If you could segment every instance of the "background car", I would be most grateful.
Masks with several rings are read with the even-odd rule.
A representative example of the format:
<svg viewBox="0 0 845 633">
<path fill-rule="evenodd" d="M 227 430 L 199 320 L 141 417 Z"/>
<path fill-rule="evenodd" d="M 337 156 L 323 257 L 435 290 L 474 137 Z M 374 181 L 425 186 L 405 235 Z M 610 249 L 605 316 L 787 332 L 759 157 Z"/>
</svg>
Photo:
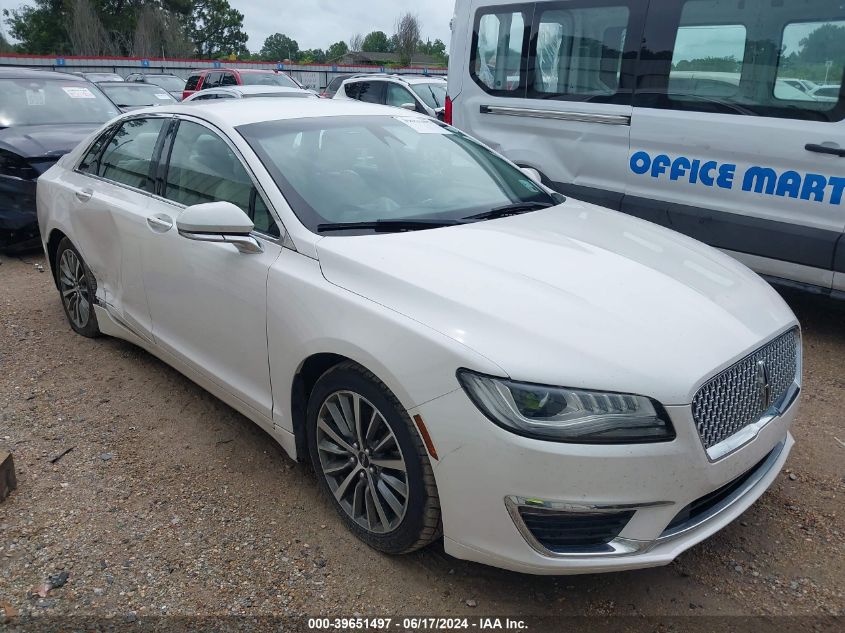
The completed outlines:
<svg viewBox="0 0 845 633">
<path fill-rule="evenodd" d="M 300 84 L 287 74 L 282 72 L 269 70 L 249 69 L 221 68 L 223 69 L 203 69 L 192 72 L 183 89 L 183 99 L 196 92 L 211 88 L 240 85 L 277 86 L 292 88 L 303 88 Z"/>
<path fill-rule="evenodd" d="M 117 107 L 93 84 L 83 78 L 65 73 L 20 69 L 0 69 L 0 250 L 23 250 L 38 246 L 35 196 L 36 190 L 36 179 L 59 159 L 104 122 L 119 114 Z"/>
<path fill-rule="evenodd" d="M 100 88 L 117 106 L 123 112 L 150 106 L 155 106 L 177 102 L 173 96 L 162 88 L 152 84 L 132 82 L 116 82 L 108 81 L 97 84 Z"/>
<path fill-rule="evenodd" d="M 107 81 L 124 81 L 124 78 L 120 75 L 116 73 L 102 72 L 74 72 L 70 73 L 84 78 L 93 83 L 97 83 Z"/>
<path fill-rule="evenodd" d="M 445 104 L 447 83 L 445 79 L 426 76 L 419 76 L 388 74 L 365 74 L 353 76 L 343 81 L 333 98 L 338 99 L 350 99 L 408 109 L 435 118 L 443 119 Z"/>
<path fill-rule="evenodd" d="M 173 74 L 160 73 L 131 73 L 126 77 L 125 81 L 130 82 L 146 83 L 158 86 L 165 89 L 168 92 L 178 101 L 182 100 L 182 93 L 185 86 L 185 80 Z"/>
<path fill-rule="evenodd" d="M 353 74 L 341 74 L 333 77 L 328 83 L 326 87 L 319 95 L 323 98 L 333 98 L 344 80 L 354 76 Z"/>
<path fill-rule="evenodd" d="M 182 101 L 186 102 L 205 101 L 219 99 L 269 97 L 317 98 L 313 91 L 279 86 L 253 86 L 231 86 L 211 88 L 194 93 Z"/>
</svg>

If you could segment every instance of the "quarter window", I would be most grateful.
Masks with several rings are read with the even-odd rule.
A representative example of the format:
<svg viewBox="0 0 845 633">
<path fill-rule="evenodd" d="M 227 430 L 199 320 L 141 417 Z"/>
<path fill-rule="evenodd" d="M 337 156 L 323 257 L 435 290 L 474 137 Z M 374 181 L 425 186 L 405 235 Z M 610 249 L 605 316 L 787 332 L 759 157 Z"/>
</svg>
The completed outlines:
<svg viewBox="0 0 845 633">
<path fill-rule="evenodd" d="M 113 127 L 110 127 L 96 140 L 80 162 L 78 166 L 78 170 L 84 173 L 97 174 L 99 166 L 99 159 L 103 149 L 108 142 L 114 129 Z"/>
<path fill-rule="evenodd" d="M 473 79 L 488 92 L 506 94 L 516 92 L 524 87 L 525 67 L 523 63 L 527 41 L 527 27 L 531 26 L 527 15 L 521 11 L 478 13 L 473 36 L 472 52 L 470 62 L 470 72 Z"/>
<path fill-rule="evenodd" d="M 269 211 L 258 193 L 242 163 L 225 141 L 209 129 L 193 122 L 181 121 L 173 142 L 165 182 L 164 196 L 168 199 L 187 206 L 217 201 L 225 201 L 236 205 L 249 215 L 255 225 L 256 231 L 279 237 L 279 230 Z"/>
<path fill-rule="evenodd" d="M 98 175 L 109 180 L 149 192 L 153 192 L 153 181 L 150 175 L 154 152 L 160 132 L 165 122 L 164 118 L 152 118 L 148 119 L 131 119 L 123 123 L 112 136 L 105 149 L 99 162 Z"/>
</svg>

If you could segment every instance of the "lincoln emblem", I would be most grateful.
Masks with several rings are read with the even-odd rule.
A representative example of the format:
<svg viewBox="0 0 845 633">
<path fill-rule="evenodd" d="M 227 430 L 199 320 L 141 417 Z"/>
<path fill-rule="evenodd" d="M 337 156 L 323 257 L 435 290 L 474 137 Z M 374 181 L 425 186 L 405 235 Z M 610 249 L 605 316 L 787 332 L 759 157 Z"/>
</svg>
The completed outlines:
<svg viewBox="0 0 845 633">
<path fill-rule="evenodd" d="M 757 377 L 756 379 L 759 395 L 765 409 L 768 409 L 772 403 L 772 391 L 770 383 L 770 377 L 768 368 L 764 360 L 757 361 Z"/>
</svg>

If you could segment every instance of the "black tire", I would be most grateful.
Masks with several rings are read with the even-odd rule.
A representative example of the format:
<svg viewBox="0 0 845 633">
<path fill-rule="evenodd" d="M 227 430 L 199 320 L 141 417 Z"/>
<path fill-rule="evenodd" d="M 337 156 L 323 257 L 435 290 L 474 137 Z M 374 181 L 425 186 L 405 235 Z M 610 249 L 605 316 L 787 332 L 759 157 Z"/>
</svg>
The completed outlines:
<svg viewBox="0 0 845 633">
<path fill-rule="evenodd" d="M 329 498 L 338 513 L 352 532 L 368 545 L 379 551 L 390 554 L 407 553 L 426 546 L 439 537 L 441 530 L 439 499 L 428 455 L 418 433 L 408 415 L 395 396 L 375 375 L 355 363 L 348 361 L 335 366 L 322 375 L 315 385 L 309 398 L 306 421 L 307 439 L 311 461 L 322 492 Z M 344 508 L 336 497 L 323 466 L 318 448 L 318 415 L 325 405 L 340 394 L 345 396 L 350 393 L 363 397 L 361 418 L 376 419 L 365 414 L 376 408 L 380 414 L 379 423 L 385 422 L 392 434 L 401 453 L 394 451 L 393 455 L 400 455 L 406 470 L 402 473 L 377 466 L 371 480 L 361 456 L 347 471 L 334 476 L 341 479 L 354 469 L 362 469 L 360 484 L 353 478 L 355 489 L 348 494 L 354 500 L 344 499 L 350 509 Z M 364 511 L 375 507 L 372 501 L 372 491 L 384 490 L 382 477 L 394 474 L 404 478 L 406 492 L 404 514 L 393 513 L 392 517 L 398 523 L 389 529 L 380 521 L 377 529 L 371 529 L 355 520 L 352 514 L 355 503 L 358 499 L 358 485 L 363 486 Z M 373 463 L 385 464 L 385 459 L 377 460 L 378 454 L 373 452 Z M 382 508 L 390 512 L 390 506 L 381 496 Z M 351 458 L 347 455 L 337 457 L 340 464 Z M 367 492 L 367 481 L 373 481 L 373 487 Z M 353 435 L 344 435 L 345 440 L 355 439 Z M 324 444 L 327 437 L 321 432 Z M 371 502 L 367 505 L 367 493 Z M 335 483 L 335 490 L 341 488 Z"/>
<path fill-rule="evenodd" d="M 55 266 L 56 283 L 59 290 L 62 304 L 67 320 L 74 331 L 85 337 L 94 338 L 100 335 L 98 324 L 94 308 L 94 300 L 97 286 L 93 275 L 80 254 L 68 238 L 63 238 L 60 242 L 56 253 Z M 78 261 L 78 266 L 73 263 Z"/>
</svg>

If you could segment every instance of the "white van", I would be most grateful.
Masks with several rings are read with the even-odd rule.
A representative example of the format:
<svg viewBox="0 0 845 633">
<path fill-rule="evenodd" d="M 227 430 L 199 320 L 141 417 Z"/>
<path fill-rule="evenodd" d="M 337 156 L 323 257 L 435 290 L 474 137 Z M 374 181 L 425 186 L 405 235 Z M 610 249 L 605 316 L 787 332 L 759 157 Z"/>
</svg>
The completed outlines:
<svg viewBox="0 0 845 633">
<path fill-rule="evenodd" d="M 538 170 L 546 183 L 563 193 L 659 223 L 723 249 L 773 281 L 845 297 L 845 90 L 842 82 L 845 65 L 845 3 L 829 0 L 590 0 L 519 2 L 501 0 L 458 0 L 453 21 L 446 120 L 493 147 L 518 164 Z"/>
</svg>

